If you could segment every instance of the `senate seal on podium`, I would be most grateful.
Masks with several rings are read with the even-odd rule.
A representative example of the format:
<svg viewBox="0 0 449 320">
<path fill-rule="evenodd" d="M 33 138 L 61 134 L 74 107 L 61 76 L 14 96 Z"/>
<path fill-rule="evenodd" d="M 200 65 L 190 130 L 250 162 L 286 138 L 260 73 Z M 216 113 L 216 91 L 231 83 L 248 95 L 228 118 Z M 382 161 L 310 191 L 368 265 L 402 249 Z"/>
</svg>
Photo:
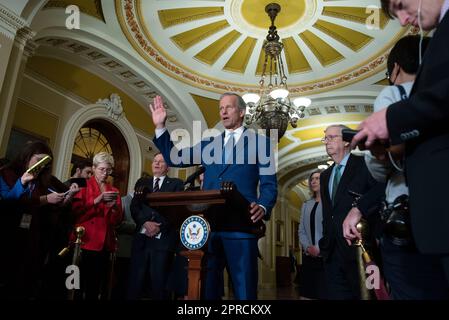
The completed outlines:
<svg viewBox="0 0 449 320">
<path fill-rule="evenodd" d="M 181 226 L 180 233 L 180 238 L 182 243 L 187 249 L 192 250 L 196 250 L 202 248 L 206 243 L 208 239 L 210 231 L 210 227 L 207 221 L 200 216 L 194 215 L 189 217 L 185 220 Z"/>
</svg>

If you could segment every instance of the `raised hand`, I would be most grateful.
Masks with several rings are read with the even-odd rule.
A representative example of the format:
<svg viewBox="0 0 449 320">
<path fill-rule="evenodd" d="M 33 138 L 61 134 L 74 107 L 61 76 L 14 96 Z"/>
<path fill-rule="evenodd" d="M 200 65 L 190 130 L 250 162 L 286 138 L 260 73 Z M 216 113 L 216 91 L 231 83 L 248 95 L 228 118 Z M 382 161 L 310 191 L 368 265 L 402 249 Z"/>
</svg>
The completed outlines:
<svg viewBox="0 0 449 320">
<path fill-rule="evenodd" d="M 165 108 L 163 104 L 163 101 L 161 96 L 157 95 L 153 100 L 153 104 L 149 104 L 150 113 L 151 111 L 152 115 L 153 122 L 156 128 L 160 129 L 165 128 L 165 124 L 167 117 L 167 113 Z"/>
</svg>

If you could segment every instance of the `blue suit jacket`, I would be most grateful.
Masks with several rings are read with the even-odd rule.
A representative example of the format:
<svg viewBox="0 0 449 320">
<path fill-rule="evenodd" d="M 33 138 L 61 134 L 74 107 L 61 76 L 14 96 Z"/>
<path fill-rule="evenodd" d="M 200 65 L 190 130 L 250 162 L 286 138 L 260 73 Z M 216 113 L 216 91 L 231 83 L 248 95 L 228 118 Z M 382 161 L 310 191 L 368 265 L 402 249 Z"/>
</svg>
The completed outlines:
<svg viewBox="0 0 449 320">
<path fill-rule="evenodd" d="M 180 167 L 184 167 L 201 164 L 206 168 L 203 187 L 204 190 L 219 190 L 223 181 L 231 181 L 236 185 L 239 192 L 250 202 L 255 202 L 265 207 L 267 210 L 264 220 L 268 220 L 277 197 L 277 181 L 274 162 L 274 156 L 269 157 L 270 142 L 267 137 L 255 134 L 250 130 L 245 129 L 241 137 L 234 148 L 233 160 L 233 164 L 223 164 L 221 155 L 224 137 L 224 134 L 204 140 L 196 146 L 172 152 L 174 146 L 167 131 L 154 141 L 157 146 L 170 166 Z M 259 185 L 259 196 L 256 190 Z M 169 157 L 172 154 L 174 158 Z"/>
</svg>

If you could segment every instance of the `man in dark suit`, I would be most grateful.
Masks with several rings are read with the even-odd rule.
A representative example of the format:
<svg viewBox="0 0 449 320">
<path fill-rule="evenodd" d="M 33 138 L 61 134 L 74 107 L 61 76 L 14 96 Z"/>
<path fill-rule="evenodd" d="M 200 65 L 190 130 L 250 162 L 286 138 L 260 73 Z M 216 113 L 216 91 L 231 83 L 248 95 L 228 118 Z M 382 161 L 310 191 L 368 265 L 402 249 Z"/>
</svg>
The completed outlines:
<svg viewBox="0 0 449 320">
<path fill-rule="evenodd" d="M 191 159 L 198 159 L 205 168 L 203 190 L 217 190 L 221 188 L 221 183 L 227 181 L 233 182 L 239 191 L 250 203 L 249 213 L 237 214 L 233 211 L 222 211 L 210 220 L 212 232 L 208 243 L 207 262 L 207 275 L 205 287 L 205 299 L 221 299 L 223 284 L 223 270 L 226 265 L 231 278 L 236 299 L 257 299 L 258 268 L 257 263 L 258 252 L 257 241 L 257 236 L 251 232 L 255 223 L 262 219 L 268 220 L 277 197 L 277 184 L 275 172 L 275 165 L 270 148 L 271 144 L 268 138 L 257 134 L 252 130 L 243 127 L 246 104 L 239 95 L 232 93 L 225 93 L 220 97 L 219 113 L 226 133 L 207 139 L 203 139 L 199 145 L 181 150 L 178 154 L 189 156 L 176 159 L 170 159 L 173 143 L 165 127 L 165 123 L 167 116 L 162 100 L 159 96 L 154 99 L 154 104 L 150 107 L 156 130 L 155 144 L 170 163 L 176 162 L 176 166 L 191 166 L 195 164 Z M 247 220 L 247 224 L 242 223 Z"/>
<path fill-rule="evenodd" d="M 355 145 L 366 139 L 365 146 L 371 149 L 375 147 L 379 153 L 377 141 L 388 142 L 394 147 L 405 144 L 405 171 L 409 192 L 410 214 L 413 238 L 419 251 L 424 254 L 433 255 L 439 259 L 441 268 L 444 268 L 449 289 L 449 209 L 447 202 L 447 181 L 449 181 L 449 169 L 446 164 L 449 159 L 449 131 L 448 127 L 449 117 L 449 48 L 447 41 L 449 34 L 449 0 L 422 1 L 418 0 L 381 0 L 384 11 L 390 15 L 399 18 L 401 25 L 411 24 L 426 30 L 436 29 L 426 51 L 408 100 L 396 102 L 369 117 L 359 125 L 361 130 L 354 138 L 353 143 Z"/>
<path fill-rule="evenodd" d="M 133 300 L 141 298 L 144 293 L 150 288 L 151 298 L 157 300 L 166 299 L 170 298 L 166 286 L 170 268 L 172 265 L 174 254 L 178 241 L 178 237 L 177 230 L 161 215 L 142 201 L 140 197 L 135 196 L 131 202 L 131 213 L 137 227 L 132 246 L 130 271 L 127 298 Z M 153 192 L 174 192 L 183 190 L 183 183 L 181 179 L 167 177 L 167 173 L 169 168 L 161 153 L 157 153 L 154 157 L 152 165 L 153 178 L 142 178 L 137 181 L 135 187 L 135 192 L 140 192 L 144 187 Z"/>
<path fill-rule="evenodd" d="M 323 237 L 319 242 L 320 251 L 325 261 L 325 270 L 328 287 L 328 297 L 333 300 L 348 299 L 360 299 L 360 280 L 356 256 L 356 248 L 347 244 L 343 236 L 342 225 L 347 214 L 352 211 L 359 212 L 369 220 L 375 217 L 374 213 L 380 203 L 385 185 L 376 182 L 370 174 L 362 157 L 350 154 L 350 144 L 342 140 L 342 129 L 348 128 L 342 125 L 332 125 L 327 128 L 323 140 L 328 154 L 335 163 L 323 172 L 320 177 L 321 195 L 323 210 Z M 349 191 L 362 195 L 354 207 L 354 197 Z"/>
</svg>

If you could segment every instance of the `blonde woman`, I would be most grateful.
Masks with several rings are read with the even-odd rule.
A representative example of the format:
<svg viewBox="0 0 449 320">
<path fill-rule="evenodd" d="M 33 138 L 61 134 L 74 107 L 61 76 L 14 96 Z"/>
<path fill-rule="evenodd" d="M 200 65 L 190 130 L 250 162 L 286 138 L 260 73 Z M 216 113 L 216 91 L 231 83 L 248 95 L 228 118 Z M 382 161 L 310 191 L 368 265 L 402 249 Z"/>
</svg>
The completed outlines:
<svg viewBox="0 0 449 320">
<path fill-rule="evenodd" d="M 114 160 L 112 156 L 105 152 L 100 152 L 93 157 L 93 175 L 87 182 L 86 188 L 82 188 L 80 192 L 76 195 L 73 205 L 73 210 L 76 216 L 76 223 L 75 227 L 82 226 L 85 228 L 85 233 L 82 239 L 81 274 L 82 286 L 82 290 L 87 300 L 98 299 L 106 280 L 109 258 L 110 254 L 116 250 L 117 244 L 115 232 L 115 227 L 120 224 L 123 218 L 123 214 L 119 190 L 106 181 L 112 171 L 114 164 Z"/>
</svg>

